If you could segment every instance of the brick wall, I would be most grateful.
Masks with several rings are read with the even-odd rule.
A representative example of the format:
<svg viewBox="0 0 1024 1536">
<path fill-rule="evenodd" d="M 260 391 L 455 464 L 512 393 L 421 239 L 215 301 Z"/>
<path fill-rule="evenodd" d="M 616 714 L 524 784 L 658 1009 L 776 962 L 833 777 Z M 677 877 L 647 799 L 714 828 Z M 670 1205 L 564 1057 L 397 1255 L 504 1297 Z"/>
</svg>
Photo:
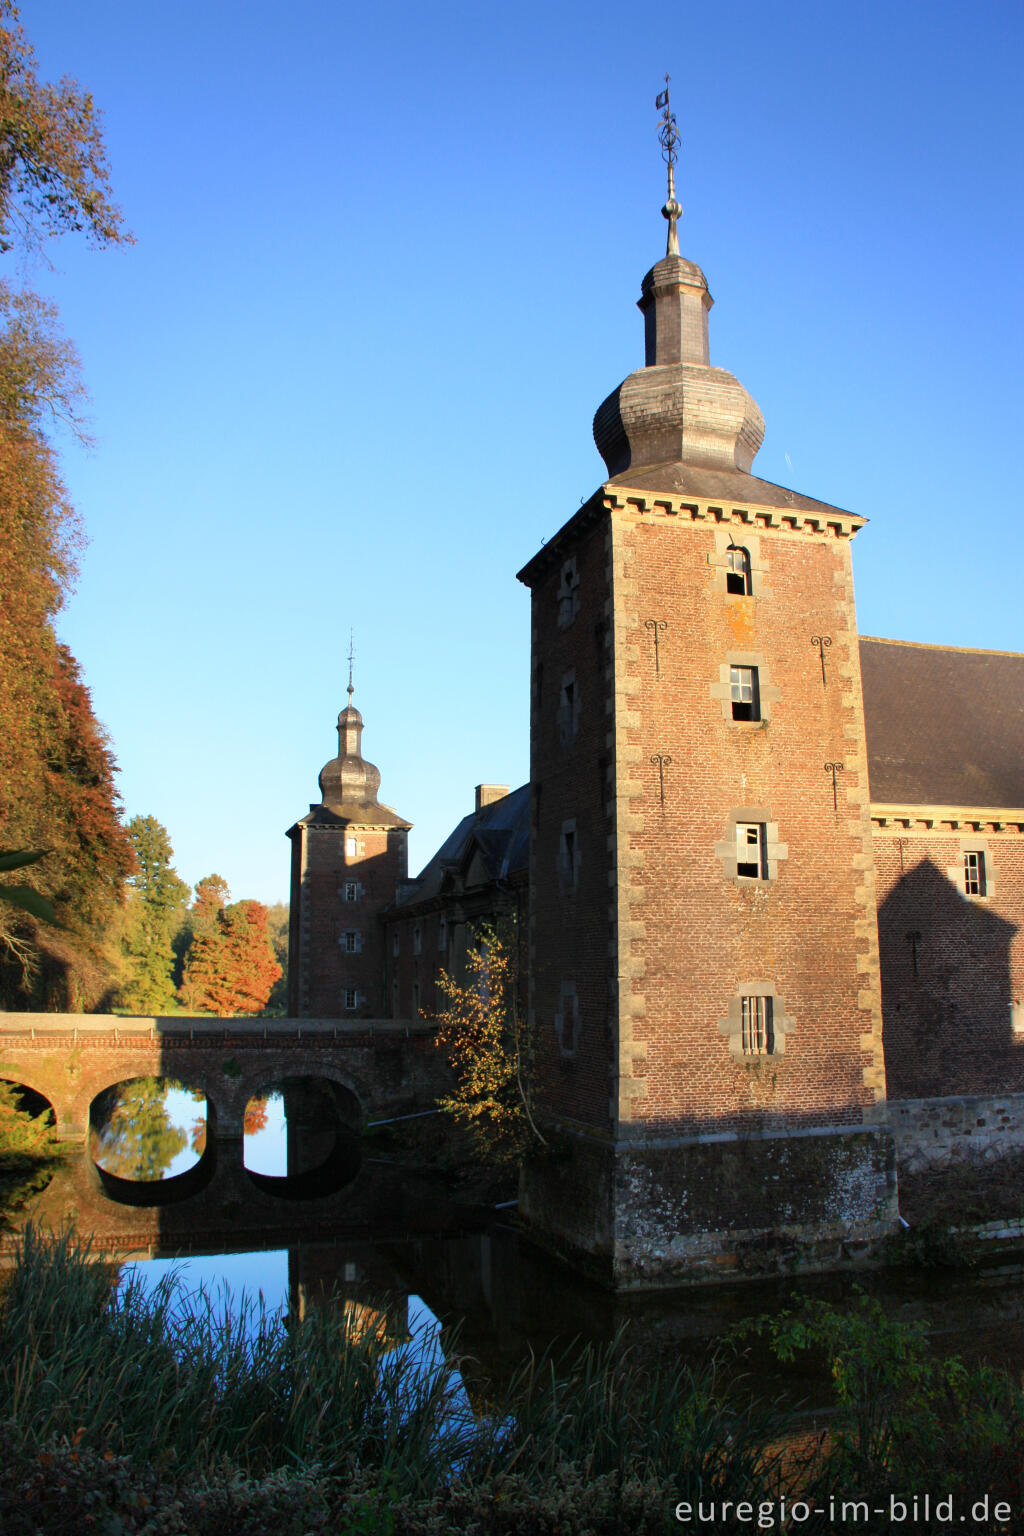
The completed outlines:
<svg viewBox="0 0 1024 1536">
<path fill-rule="evenodd" d="M 876 830 L 875 847 L 886 1069 L 890 1097 L 898 1099 L 1024 1091 L 1024 840 L 1018 832 L 974 831 L 966 823 L 944 829 L 938 818 L 930 830 L 890 825 Z M 985 897 L 967 897 L 964 892 L 964 854 L 971 848 L 984 851 L 987 877 Z"/>
<path fill-rule="evenodd" d="M 292 945 L 289 1007 L 295 1016 L 372 1018 L 386 1016 L 391 1010 L 385 987 L 384 934 L 379 914 L 393 901 L 396 885 L 406 872 L 406 830 L 368 826 L 299 824 L 293 840 L 292 911 L 298 948 Z"/>
<path fill-rule="evenodd" d="M 532 1005 L 551 1103 L 567 1118 L 630 1136 L 859 1123 L 883 1095 L 873 875 L 849 540 L 828 526 L 802 530 L 765 526 L 766 520 L 705 514 L 668 502 L 610 505 L 601 519 L 570 525 L 534 586 L 534 691 L 532 761 L 537 814 L 532 851 Z M 744 1057 L 726 1032 L 742 991 L 774 995 L 778 1047 L 774 1056 Z M 724 851 L 750 813 L 776 829 L 773 879 L 743 882 L 728 872 Z M 734 721 L 728 697 L 728 664 L 739 659 L 758 666 L 764 720 Z M 580 991 L 579 1049 L 567 1061 L 555 1035 L 560 985 L 568 975 Z M 730 537 L 750 551 L 755 579 L 750 597 L 727 593 L 723 556 Z M 575 818 L 581 866 L 574 895 L 559 887 L 559 834 Z M 562 679 L 573 672 L 579 708 L 578 729 L 568 745 L 560 721 Z M 578 612 L 571 624 L 559 623 L 559 594 L 570 558 L 578 574 Z M 812 636 L 827 636 L 825 678 Z M 838 762 L 836 806 L 825 762 Z"/>
</svg>

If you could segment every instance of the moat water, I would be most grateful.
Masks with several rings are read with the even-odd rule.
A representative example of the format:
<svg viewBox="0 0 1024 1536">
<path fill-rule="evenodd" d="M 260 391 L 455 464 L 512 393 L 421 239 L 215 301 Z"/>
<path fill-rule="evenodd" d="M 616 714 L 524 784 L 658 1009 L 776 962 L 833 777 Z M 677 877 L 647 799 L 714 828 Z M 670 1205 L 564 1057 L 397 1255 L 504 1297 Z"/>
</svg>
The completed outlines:
<svg viewBox="0 0 1024 1536">
<path fill-rule="evenodd" d="M 738 1323 L 818 1295 L 840 1306 L 855 1305 L 861 1290 L 878 1297 L 891 1315 L 925 1325 L 937 1348 L 1024 1371 L 1024 1268 L 1008 1263 L 975 1268 L 871 1271 L 613 1296 L 548 1257 L 517 1228 L 515 1204 L 471 1203 L 455 1197 L 439 1175 L 417 1166 L 394 1127 L 384 1150 L 338 1125 L 332 1106 L 313 1081 L 296 1079 L 248 1106 L 242 1148 L 219 1146 L 207 1133 L 205 1100 L 175 1085 L 146 1080 L 120 1085 L 95 1103 L 89 1146 L 71 1154 L 51 1183 L 17 1217 L 54 1227 L 71 1220 L 99 1252 L 118 1258 L 149 1287 L 173 1269 L 186 1288 L 203 1288 L 224 1306 L 238 1306 L 244 1294 L 271 1310 L 301 1314 L 310 1304 L 343 1307 L 356 1319 L 394 1339 L 446 1340 L 454 1327 L 458 1354 L 473 1357 L 478 1375 L 498 1387 L 525 1354 L 582 1340 L 604 1344 L 618 1334 L 644 1359 L 696 1364 L 718 1350 Z M 790 1375 L 782 1390 L 815 1398 L 821 1385 Z"/>
</svg>

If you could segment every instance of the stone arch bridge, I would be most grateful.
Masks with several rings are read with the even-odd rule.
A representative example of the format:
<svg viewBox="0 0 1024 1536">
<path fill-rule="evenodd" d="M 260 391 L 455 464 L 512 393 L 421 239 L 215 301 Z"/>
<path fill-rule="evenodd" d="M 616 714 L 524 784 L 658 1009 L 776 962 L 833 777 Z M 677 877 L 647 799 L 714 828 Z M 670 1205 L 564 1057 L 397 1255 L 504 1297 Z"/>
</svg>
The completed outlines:
<svg viewBox="0 0 1024 1536">
<path fill-rule="evenodd" d="M 219 1141 L 241 1138 L 245 1108 L 250 1098 L 289 1078 L 314 1077 L 333 1083 L 341 1116 L 353 1125 L 432 1107 L 445 1085 L 445 1060 L 434 1044 L 433 1025 L 391 1020 L 278 1019 L 257 1017 L 221 1019 L 179 1016 L 145 1018 L 45 1013 L 0 1013 L 0 1078 L 40 1093 L 52 1105 L 59 1140 L 83 1142 L 88 1134 L 90 1105 L 99 1092 L 120 1082 L 146 1076 L 171 1078 L 206 1094 L 210 1125 Z"/>
</svg>

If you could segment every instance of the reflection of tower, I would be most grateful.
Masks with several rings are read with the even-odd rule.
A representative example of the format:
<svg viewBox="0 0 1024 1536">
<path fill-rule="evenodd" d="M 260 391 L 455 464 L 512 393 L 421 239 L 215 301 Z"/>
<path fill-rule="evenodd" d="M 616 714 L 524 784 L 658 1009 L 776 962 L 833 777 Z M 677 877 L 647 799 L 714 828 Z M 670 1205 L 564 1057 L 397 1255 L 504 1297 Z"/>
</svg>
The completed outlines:
<svg viewBox="0 0 1024 1536">
<path fill-rule="evenodd" d="M 385 1352 L 409 1340 L 408 1292 L 403 1279 L 375 1245 L 356 1241 L 339 1244 L 305 1244 L 289 1249 L 289 1310 L 298 1321 L 305 1317 L 311 1307 L 338 1312 L 346 1317 L 352 1341 L 373 1340 Z"/>
<path fill-rule="evenodd" d="M 338 717 L 339 755 L 326 764 L 318 777 L 323 801 L 287 831 L 292 844 L 289 952 L 289 1014 L 294 1017 L 381 1017 L 385 1012 L 383 990 L 384 956 L 380 912 L 394 900 L 396 885 L 407 873 L 407 836 L 410 824 L 376 799 L 381 778 L 377 768 L 363 759 L 361 750 L 362 716 L 352 704 L 353 685 L 350 670 L 349 701 Z"/>
<path fill-rule="evenodd" d="M 833 1234 L 875 1239 L 894 1218 L 887 1159 L 873 858 L 850 543 L 864 520 L 750 473 L 765 430 L 758 406 L 734 376 L 709 362 L 707 280 L 674 244 L 679 208 L 669 183 L 669 251 L 642 280 L 647 359 L 597 409 L 593 430 L 608 479 L 519 574 L 533 593 L 533 691 L 531 723 L 530 979 L 539 1108 L 566 1153 L 528 1168 L 520 1209 L 549 1243 L 618 1284 L 717 1273 L 738 1260 L 771 1268 L 786 1247 L 810 1255 Z"/>
</svg>

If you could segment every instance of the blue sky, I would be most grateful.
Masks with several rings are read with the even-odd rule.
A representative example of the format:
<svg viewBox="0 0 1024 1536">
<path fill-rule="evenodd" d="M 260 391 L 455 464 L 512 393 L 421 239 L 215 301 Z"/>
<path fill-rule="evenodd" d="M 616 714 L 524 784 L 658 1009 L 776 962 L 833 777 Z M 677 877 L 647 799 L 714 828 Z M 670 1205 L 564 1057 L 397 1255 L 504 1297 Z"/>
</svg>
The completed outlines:
<svg viewBox="0 0 1024 1536">
<path fill-rule="evenodd" d="M 26 277 L 56 298 L 83 358 L 97 449 L 65 448 L 65 474 L 90 536 L 78 590 L 60 620 L 114 743 L 127 813 L 152 813 L 168 826 L 184 878 L 222 873 L 236 898 L 287 899 L 287 828 L 318 797 L 317 772 L 335 750 L 351 628 L 366 754 L 382 769 L 381 797 L 414 823 L 410 863 L 418 869 L 471 802 L 475 782 L 523 783 L 528 773 L 528 595 L 514 574 L 604 478 L 590 432 L 595 406 L 642 358 L 639 280 L 664 249 L 663 180 L 653 99 L 668 69 L 681 139 L 681 250 L 705 269 L 713 295 L 711 360 L 734 371 L 762 407 L 768 432 L 754 471 L 870 518 L 854 549 L 861 632 L 962 645 L 1021 650 L 1020 577 L 1024 540 L 1012 465 L 1021 414 L 1022 5 L 1010 1 L 835 4 L 733 0 L 638 9 L 621 3 L 488 5 L 304 0 L 286 9 L 262 0 L 23 0 L 22 15 L 46 76 L 75 75 L 103 107 L 114 186 L 138 244 L 103 254 L 66 240 Z"/>
</svg>

